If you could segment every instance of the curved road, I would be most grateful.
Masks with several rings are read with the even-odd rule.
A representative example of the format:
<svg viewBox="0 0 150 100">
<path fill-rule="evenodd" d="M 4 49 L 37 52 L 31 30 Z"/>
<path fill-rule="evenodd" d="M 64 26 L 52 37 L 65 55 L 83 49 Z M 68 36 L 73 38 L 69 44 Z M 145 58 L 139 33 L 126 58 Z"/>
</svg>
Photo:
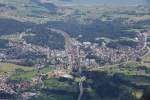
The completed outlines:
<svg viewBox="0 0 150 100">
<path fill-rule="evenodd" d="M 65 49 L 68 54 L 71 49 L 72 49 L 73 43 L 71 37 L 68 35 L 69 34 L 63 31 L 58 29 L 50 28 L 50 31 L 55 32 L 64 36 L 65 40 Z M 79 82 L 79 88 L 80 92 L 77 100 L 81 100 L 84 92 L 83 83 L 84 80 L 85 82 L 85 77 L 81 77 L 80 81 Z"/>
</svg>

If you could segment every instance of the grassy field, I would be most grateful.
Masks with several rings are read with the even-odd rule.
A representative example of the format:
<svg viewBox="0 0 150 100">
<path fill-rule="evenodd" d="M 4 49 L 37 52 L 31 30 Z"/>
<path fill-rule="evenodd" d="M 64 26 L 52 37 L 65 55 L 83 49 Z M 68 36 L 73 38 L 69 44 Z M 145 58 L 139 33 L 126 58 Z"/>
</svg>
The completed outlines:
<svg viewBox="0 0 150 100">
<path fill-rule="evenodd" d="M 34 69 L 30 67 L 21 66 L 9 63 L 0 63 L 0 73 L 5 72 L 13 72 L 17 69 L 21 69 L 25 71 L 30 71 Z"/>
<path fill-rule="evenodd" d="M 139 100 L 143 95 L 143 92 L 139 90 L 135 90 L 132 94 L 133 95 Z"/>
<path fill-rule="evenodd" d="M 23 73 L 18 75 L 19 74 L 14 73 L 10 78 L 13 80 L 22 79 L 31 79 L 36 76 L 42 73 L 46 74 L 47 73 L 53 70 L 47 67 L 40 69 L 39 73 L 38 70 L 32 70 L 34 69 L 30 70 L 29 70 Z"/>
<path fill-rule="evenodd" d="M 148 66 L 146 67 L 150 67 L 150 54 L 146 56 L 143 58 L 143 65 Z"/>
<path fill-rule="evenodd" d="M 126 75 L 132 75 L 130 76 L 137 75 L 141 75 L 146 76 L 144 75 L 149 76 L 150 76 L 150 75 L 146 73 L 143 69 L 140 68 L 142 65 L 136 62 L 131 62 L 129 63 L 124 65 L 118 66 L 119 65 L 113 66 L 107 66 L 109 67 L 106 66 L 102 68 L 100 68 L 97 70 L 104 72 L 106 72 L 110 74 L 114 74 L 118 73 Z"/>
<path fill-rule="evenodd" d="M 64 95 L 60 94 L 53 93 L 43 94 L 45 93 L 41 94 L 38 98 L 37 96 L 36 100 L 75 100 L 76 96 L 69 94 Z M 30 100 L 34 100 L 36 99 L 32 99 Z"/>
<path fill-rule="evenodd" d="M 30 72 L 26 72 L 21 74 L 15 74 L 15 73 L 9 78 L 12 80 L 25 79 L 30 79 L 34 77 L 38 74 L 37 71 L 28 71 Z"/>
<path fill-rule="evenodd" d="M 22 41 L 19 37 L 19 34 L 14 34 L 12 35 L 4 35 L 0 36 L 0 39 L 8 40 L 17 42 Z"/>
<path fill-rule="evenodd" d="M 78 84 L 74 84 L 70 85 L 67 81 L 62 82 L 54 78 L 50 78 L 50 79 L 44 81 L 45 86 L 56 89 L 58 89 L 66 91 L 67 90 L 69 92 L 73 92 L 78 91 L 75 89 L 77 89 L 76 85 Z"/>
</svg>

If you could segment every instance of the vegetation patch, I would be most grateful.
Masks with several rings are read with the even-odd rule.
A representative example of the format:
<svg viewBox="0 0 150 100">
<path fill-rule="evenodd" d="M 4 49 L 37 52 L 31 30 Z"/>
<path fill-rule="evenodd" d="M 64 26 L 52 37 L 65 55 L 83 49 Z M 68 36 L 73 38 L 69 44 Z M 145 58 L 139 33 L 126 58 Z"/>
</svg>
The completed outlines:
<svg viewBox="0 0 150 100">
<path fill-rule="evenodd" d="M 34 68 L 30 67 L 21 66 L 9 63 L 0 63 L 0 71 L 3 72 L 13 72 L 17 69 L 21 69 L 25 71 L 29 71 L 34 70 L 32 69 Z"/>
</svg>

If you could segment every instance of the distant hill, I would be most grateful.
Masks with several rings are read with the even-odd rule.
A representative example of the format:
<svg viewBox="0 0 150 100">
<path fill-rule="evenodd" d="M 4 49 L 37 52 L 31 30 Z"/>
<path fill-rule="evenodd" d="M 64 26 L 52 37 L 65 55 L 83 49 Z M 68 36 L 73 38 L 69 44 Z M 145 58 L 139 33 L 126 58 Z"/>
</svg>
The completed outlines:
<svg viewBox="0 0 150 100">
<path fill-rule="evenodd" d="M 58 0 L 61 1 L 73 1 L 70 3 L 75 4 L 82 4 L 91 5 L 93 4 L 96 5 L 94 4 L 99 5 L 118 5 L 116 6 L 123 5 L 148 5 L 149 4 L 149 0 Z"/>
<path fill-rule="evenodd" d="M 57 9 L 58 9 L 56 5 L 52 3 L 47 2 L 45 1 L 44 3 L 44 0 L 43 1 L 41 0 L 31 0 L 36 3 L 40 6 L 42 6 L 49 10 L 51 13 L 56 13 Z"/>
</svg>

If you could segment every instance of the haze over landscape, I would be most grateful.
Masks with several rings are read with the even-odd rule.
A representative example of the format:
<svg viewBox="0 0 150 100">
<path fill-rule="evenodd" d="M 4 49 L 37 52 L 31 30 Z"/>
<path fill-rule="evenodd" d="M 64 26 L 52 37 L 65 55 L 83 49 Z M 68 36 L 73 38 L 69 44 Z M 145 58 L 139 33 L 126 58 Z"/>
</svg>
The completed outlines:
<svg viewBox="0 0 150 100">
<path fill-rule="evenodd" d="M 150 100 L 150 0 L 0 0 L 0 100 Z"/>
<path fill-rule="evenodd" d="M 111 5 L 116 6 L 126 6 L 124 5 L 129 6 L 135 5 L 133 6 L 138 5 L 147 5 L 148 6 L 150 2 L 149 0 L 57 0 L 61 3 L 59 4 L 64 3 L 79 5 L 109 5 L 113 6 Z"/>
</svg>

